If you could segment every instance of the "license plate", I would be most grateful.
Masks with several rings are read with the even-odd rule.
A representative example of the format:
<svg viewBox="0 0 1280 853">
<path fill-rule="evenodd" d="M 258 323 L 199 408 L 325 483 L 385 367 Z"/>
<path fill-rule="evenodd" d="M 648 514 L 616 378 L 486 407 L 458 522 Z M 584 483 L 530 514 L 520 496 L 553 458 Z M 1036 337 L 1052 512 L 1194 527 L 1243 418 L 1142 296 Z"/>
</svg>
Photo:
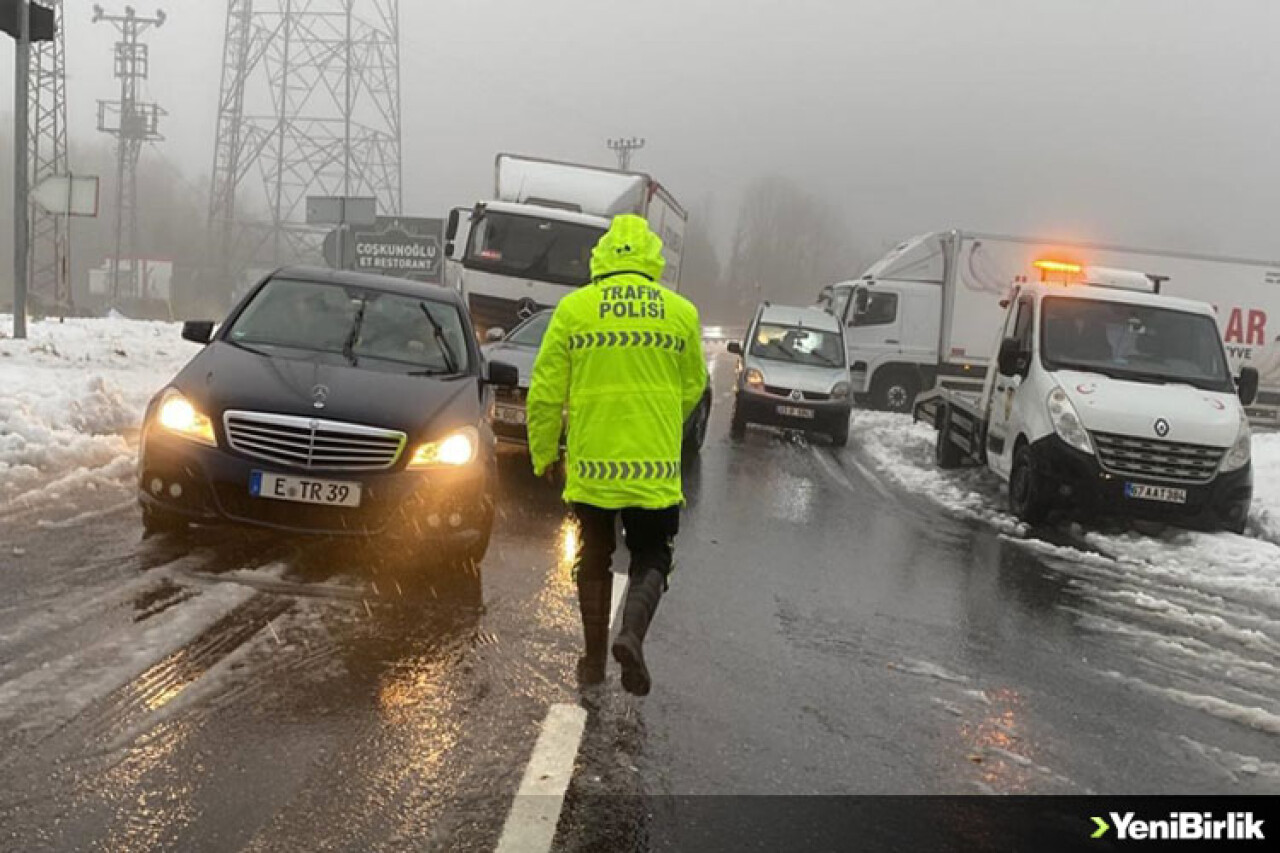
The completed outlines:
<svg viewBox="0 0 1280 853">
<path fill-rule="evenodd" d="M 257 497 L 270 499 L 328 506 L 359 507 L 361 500 L 361 483 L 304 478 L 254 471 L 250 480 L 250 493 Z"/>
<path fill-rule="evenodd" d="M 516 425 L 525 425 L 527 417 L 525 409 L 520 407 L 498 405 L 495 406 L 494 419 L 499 422 Z"/>
<path fill-rule="evenodd" d="M 1185 489 L 1174 488 L 1133 483 L 1125 483 L 1125 494 L 1127 498 L 1177 504 L 1185 504 L 1187 500 L 1187 493 Z"/>
<path fill-rule="evenodd" d="M 809 419 L 814 418 L 814 411 L 809 409 L 789 406 L 777 406 L 777 413 L 784 416 Z"/>
</svg>

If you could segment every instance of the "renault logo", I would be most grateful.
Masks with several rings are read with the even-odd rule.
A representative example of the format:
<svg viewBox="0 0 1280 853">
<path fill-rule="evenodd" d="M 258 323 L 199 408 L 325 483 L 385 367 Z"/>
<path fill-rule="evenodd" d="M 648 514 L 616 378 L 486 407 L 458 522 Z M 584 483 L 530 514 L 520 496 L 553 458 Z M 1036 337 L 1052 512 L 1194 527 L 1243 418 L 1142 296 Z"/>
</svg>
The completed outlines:
<svg viewBox="0 0 1280 853">
<path fill-rule="evenodd" d="M 1155 421 L 1154 428 L 1156 435 L 1162 438 L 1168 435 L 1171 427 L 1167 420 L 1160 418 Z"/>
<path fill-rule="evenodd" d="M 803 394 L 801 390 L 797 389 L 793 389 L 790 393 L 790 398 L 794 401 L 799 401 L 803 400 Z"/>
<path fill-rule="evenodd" d="M 524 297 L 517 304 L 517 315 L 519 319 L 523 320 L 527 319 L 537 313 L 539 309 L 538 303 L 530 297 Z"/>
<path fill-rule="evenodd" d="M 326 385 L 318 384 L 312 388 L 311 393 L 313 400 L 313 405 L 315 409 L 324 409 L 330 392 Z"/>
</svg>

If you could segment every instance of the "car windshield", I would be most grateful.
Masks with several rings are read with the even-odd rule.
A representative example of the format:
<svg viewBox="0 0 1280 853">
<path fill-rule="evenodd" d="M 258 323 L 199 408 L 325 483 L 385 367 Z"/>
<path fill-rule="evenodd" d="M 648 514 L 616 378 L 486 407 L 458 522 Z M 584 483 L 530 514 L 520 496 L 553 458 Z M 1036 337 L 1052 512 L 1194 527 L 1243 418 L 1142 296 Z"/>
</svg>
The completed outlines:
<svg viewBox="0 0 1280 853">
<path fill-rule="evenodd" d="M 1047 369 L 1079 369 L 1137 381 L 1189 384 L 1203 389 L 1230 393 L 1235 391 L 1217 326 L 1210 316 L 1151 306 L 1097 300 L 1056 297 L 1044 299 L 1042 321 L 1042 354 Z"/>
<path fill-rule="evenodd" d="M 590 282 L 590 254 L 604 232 L 601 228 L 532 216 L 490 211 L 476 222 L 472 230 L 465 264 L 471 268 L 569 285 L 580 286 Z"/>
<path fill-rule="evenodd" d="M 825 367 L 839 367 L 845 364 L 843 347 L 838 333 L 791 326 L 762 323 L 757 327 L 750 351 L 751 355 L 758 358 Z"/>
<path fill-rule="evenodd" d="M 530 318 L 511 332 L 506 339 L 507 343 L 536 348 L 540 346 L 552 316 L 550 312 L 544 312 Z"/>
<path fill-rule="evenodd" d="M 407 366 L 421 371 L 440 374 L 466 372 L 469 363 L 465 326 L 459 311 L 451 304 L 362 288 L 290 279 L 276 279 L 266 283 L 234 323 L 227 336 L 231 342 L 244 345 L 280 347 L 345 355 L 354 365 L 365 359 Z"/>
</svg>

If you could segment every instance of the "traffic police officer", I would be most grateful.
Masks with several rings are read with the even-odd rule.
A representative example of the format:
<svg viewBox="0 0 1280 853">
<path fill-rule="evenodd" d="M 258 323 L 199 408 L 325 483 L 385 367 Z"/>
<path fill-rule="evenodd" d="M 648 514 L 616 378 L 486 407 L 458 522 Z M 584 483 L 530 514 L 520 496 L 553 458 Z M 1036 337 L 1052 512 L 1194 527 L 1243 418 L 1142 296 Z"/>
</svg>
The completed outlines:
<svg viewBox="0 0 1280 853">
<path fill-rule="evenodd" d="M 577 664 L 580 684 L 597 684 L 605 678 L 612 580 L 610 569 L 619 515 L 631 559 L 622 627 L 612 647 L 626 691 L 643 697 L 652 686 L 641 646 L 673 567 L 673 549 L 683 497 L 680 466 L 683 424 L 699 403 L 707 382 L 698 312 L 692 303 L 659 283 L 665 266 L 661 240 L 640 216 L 617 216 L 591 255 L 592 283 L 564 297 L 554 312 L 534 366 L 527 402 L 529 444 L 535 473 L 544 477 L 558 461 L 563 428 L 568 428 L 565 495 L 581 525 L 575 572 L 587 651 Z"/>
</svg>

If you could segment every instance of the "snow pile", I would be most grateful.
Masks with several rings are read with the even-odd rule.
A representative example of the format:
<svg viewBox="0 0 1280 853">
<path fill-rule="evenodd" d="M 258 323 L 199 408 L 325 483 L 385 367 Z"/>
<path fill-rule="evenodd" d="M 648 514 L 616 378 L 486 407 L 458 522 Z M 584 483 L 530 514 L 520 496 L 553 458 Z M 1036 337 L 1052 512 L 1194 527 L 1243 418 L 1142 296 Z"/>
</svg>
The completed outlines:
<svg viewBox="0 0 1280 853">
<path fill-rule="evenodd" d="M 936 432 L 928 423 L 913 423 L 911 416 L 854 409 L 851 422 L 851 434 L 882 472 L 910 492 L 929 499 L 960 516 L 985 522 L 1004 532 L 1015 534 L 1024 534 L 1026 526 L 1005 511 L 1006 501 L 998 481 L 983 469 L 973 468 L 945 471 L 938 468 L 935 461 Z"/>
<path fill-rule="evenodd" d="M 123 318 L 50 320 L 29 323 L 27 341 L 8 338 L 12 318 L 0 314 L 0 410 L 0 509 L 31 497 L 33 492 L 57 493 L 73 487 L 91 490 L 126 479 L 132 469 L 136 436 L 147 401 L 195 352 L 195 348 L 181 340 L 179 324 L 128 320 Z"/>
<path fill-rule="evenodd" d="M 1265 433 L 1255 432 L 1252 439 L 1254 476 L 1254 499 L 1250 514 L 1251 527 L 1256 535 L 1280 546 L 1280 433 L 1273 432 Z"/>
</svg>

